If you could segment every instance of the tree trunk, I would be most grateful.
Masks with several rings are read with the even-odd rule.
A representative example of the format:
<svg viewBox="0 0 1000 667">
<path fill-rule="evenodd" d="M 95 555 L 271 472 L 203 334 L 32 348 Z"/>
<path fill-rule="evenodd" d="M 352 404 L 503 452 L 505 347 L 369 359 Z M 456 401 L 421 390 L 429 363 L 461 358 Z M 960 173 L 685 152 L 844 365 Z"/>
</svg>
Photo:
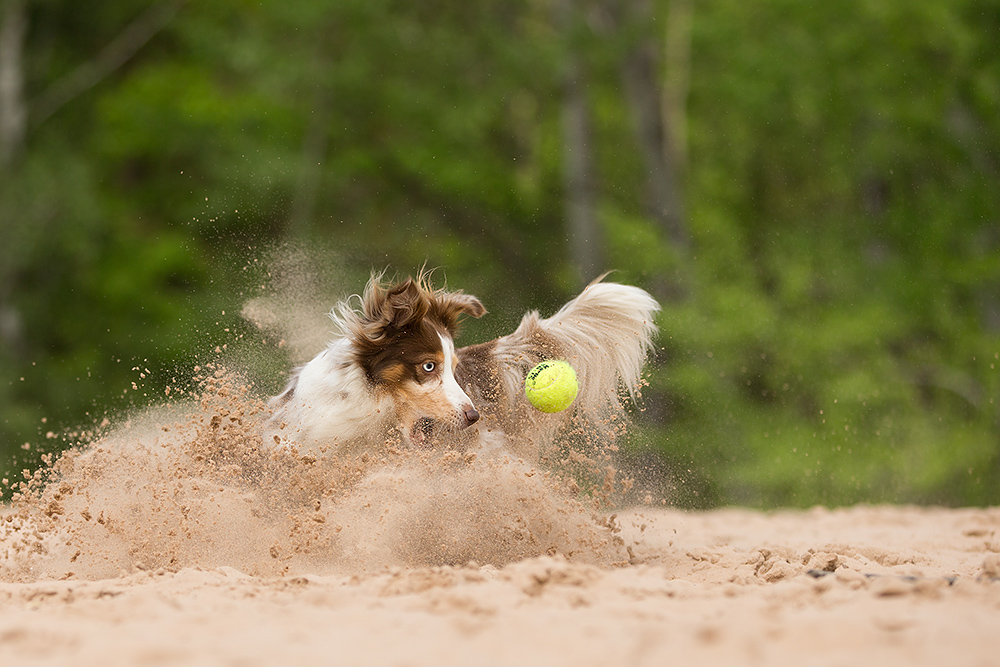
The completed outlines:
<svg viewBox="0 0 1000 667">
<path fill-rule="evenodd" d="M 572 257 L 583 281 L 589 282 L 603 271 L 603 240 L 597 218 L 594 185 L 591 120 L 586 95 L 586 86 L 578 59 L 571 56 L 573 61 L 569 65 L 570 72 L 567 76 L 562 118 L 563 124 L 565 207 Z"/>
<path fill-rule="evenodd" d="M 691 30 L 693 13 L 692 0 L 669 0 L 664 46 L 664 60 L 663 91 L 661 105 L 661 114 L 663 121 L 663 126 L 669 130 L 669 141 L 665 146 L 666 150 L 673 146 L 672 154 L 665 154 L 665 159 L 673 159 L 678 174 L 683 174 L 686 169 L 688 148 L 687 143 L 687 103 L 690 87 L 691 47 Z"/>
<path fill-rule="evenodd" d="M 623 86 L 633 115 L 636 140 L 646 166 L 646 197 L 648 214 L 661 225 L 668 239 L 675 248 L 683 249 L 689 247 L 690 241 L 685 219 L 671 133 L 666 124 L 671 120 L 661 113 L 662 99 L 657 73 L 656 48 L 651 36 L 641 38 L 626 55 L 622 65 Z M 621 17 L 619 27 L 628 30 L 632 26 L 646 26 L 652 23 L 652 9 L 648 0 L 638 0 L 626 4 L 625 15 Z"/>
<path fill-rule="evenodd" d="M 317 30 L 312 68 L 315 73 L 315 90 L 302 146 L 301 163 L 298 182 L 291 209 L 289 223 L 290 236 L 299 241 L 308 242 L 311 238 L 316 216 L 316 209 L 329 145 L 333 98 L 327 74 L 331 59 L 328 54 L 327 36 L 332 29 Z"/>
<path fill-rule="evenodd" d="M 579 23 L 573 0 L 560 0 L 556 6 L 557 24 L 567 43 L 562 110 L 563 170 L 565 213 L 571 256 L 581 282 L 586 283 L 598 276 L 604 269 L 603 240 L 597 218 L 594 185 L 593 131 L 587 97 L 586 80 L 583 63 L 575 46 L 573 37 Z"/>
<path fill-rule="evenodd" d="M 79 65 L 71 72 L 48 87 L 32 104 L 31 126 L 33 130 L 71 101 L 91 89 L 134 57 L 142 47 L 171 22 L 186 0 L 172 0 L 151 7 L 135 19 L 93 59 Z"/>
<path fill-rule="evenodd" d="M 27 112 L 23 91 L 24 75 L 23 60 L 24 42 L 27 25 L 27 14 L 24 0 L 0 0 L 0 174 L 11 170 L 23 151 L 27 124 Z"/>
</svg>

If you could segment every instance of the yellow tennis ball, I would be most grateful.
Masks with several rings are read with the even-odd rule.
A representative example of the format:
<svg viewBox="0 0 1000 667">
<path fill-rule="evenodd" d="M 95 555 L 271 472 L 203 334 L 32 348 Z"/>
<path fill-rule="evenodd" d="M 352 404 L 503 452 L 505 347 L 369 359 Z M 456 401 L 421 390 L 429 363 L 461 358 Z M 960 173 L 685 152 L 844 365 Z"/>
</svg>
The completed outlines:
<svg viewBox="0 0 1000 667">
<path fill-rule="evenodd" d="M 567 362 L 559 360 L 548 360 L 538 364 L 528 373 L 525 379 L 525 393 L 528 399 L 534 407 L 543 412 L 552 413 L 563 411 L 572 404 L 578 393 L 578 384 L 575 371 Z"/>
</svg>

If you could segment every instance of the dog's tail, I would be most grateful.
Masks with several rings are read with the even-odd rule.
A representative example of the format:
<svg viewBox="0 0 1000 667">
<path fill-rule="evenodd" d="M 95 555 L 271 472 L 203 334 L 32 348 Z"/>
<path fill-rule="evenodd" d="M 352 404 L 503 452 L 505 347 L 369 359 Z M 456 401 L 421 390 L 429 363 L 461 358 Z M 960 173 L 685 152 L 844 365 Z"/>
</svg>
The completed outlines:
<svg viewBox="0 0 1000 667">
<path fill-rule="evenodd" d="M 622 387 L 635 400 L 642 369 L 656 331 L 653 319 L 660 306 L 648 293 L 639 288 L 620 284 L 595 281 L 551 317 L 541 318 L 537 312 L 527 313 L 514 333 L 498 341 L 496 355 L 506 363 L 505 382 L 513 385 L 507 395 L 520 395 L 526 373 L 537 363 L 547 358 L 562 358 L 576 369 L 580 389 L 577 399 L 578 410 L 599 411 L 610 401 L 616 401 Z"/>
<path fill-rule="evenodd" d="M 487 405 L 485 412 L 499 418 L 505 431 L 524 433 L 527 429 L 548 431 L 575 415 L 597 422 L 623 410 L 622 399 L 627 397 L 635 400 L 644 363 L 657 330 L 653 318 L 660 307 L 650 295 L 640 288 L 614 283 L 604 283 L 597 279 L 551 317 L 543 318 L 536 311 L 526 314 L 517 329 L 511 334 L 488 343 L 463 349 L 459 353 L 460 360 L 469 360 L 458 369 L 489 365 L 491 372 L 475 377 L 475 372 L 467 374 L 474 403 Z M 546 415 L 531 408 L 524 395 L 524 378 L 533 366 L 546 359 L 563 359 L 575 368 L 579 384 L 579 392 L 573 407 L 558 415 Z"/>
</svg>

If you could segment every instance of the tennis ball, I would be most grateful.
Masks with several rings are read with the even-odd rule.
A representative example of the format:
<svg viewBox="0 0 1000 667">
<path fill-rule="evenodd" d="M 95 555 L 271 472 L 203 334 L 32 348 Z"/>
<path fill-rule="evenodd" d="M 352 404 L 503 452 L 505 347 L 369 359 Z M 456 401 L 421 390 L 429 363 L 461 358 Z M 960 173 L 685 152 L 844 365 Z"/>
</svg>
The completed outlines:
<svg viewBox="0 0 1000 667">
<path fill-rule="evenodd" d="M 543 412 L 554 413 L 562 411 L 569 407 L 575 399 L 578 392 L 578 383 L 574 369 L 567 362 L 559 360 L 548 360 L 538 364 L 528 373 L 525 379 L 525 393 L 528 399 L 534 407 Z"/>
</svg>

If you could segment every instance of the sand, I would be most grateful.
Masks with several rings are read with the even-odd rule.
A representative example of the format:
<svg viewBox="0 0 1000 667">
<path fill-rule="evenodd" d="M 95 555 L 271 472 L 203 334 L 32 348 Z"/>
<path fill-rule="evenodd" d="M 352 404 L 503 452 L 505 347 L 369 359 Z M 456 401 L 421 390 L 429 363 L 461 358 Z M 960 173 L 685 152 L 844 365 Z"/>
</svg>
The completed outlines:
<svg viewBox="0 0 1000 667">
<path fill-rule="evenodd" d="M 413 451 L 387 441 L 384 448 L 351 457 L 334 451 L 321 454 L 268 445 L 262 438 L 263 405 L 208 368 L 199 400 L 141 414 L 37 473 L 14 505 L 0 509 L 0 664 L 105 665 L 609 665 L 722 664 L 803 665 L 996 665 L 1000 656 L 1000 508 L 956 509 L 881 506 L 766 513 L 737 509 L 687 513 L 654 503 L 627 506 L 629 482 L 608 465 L 614 442 L 556 444 L 543 462 L 523 462 L 497 446 L 458 450 Z"/>
<path fill-rule="evenodd" d="M 635 556 L 632 564 L 597 566 L 546 555 L 531 557 L 499 567 L 489 565 L 396 567 L 381 573 L 255 577 L 228 566 L 145 571 L 98 581 L 41 581 L 0 584 L 0 659 L 4 664 L 145 665 L 310 665 L 333 664 L 382 665 L 595 665 L 734 664 L 791 665 L 996 665 L 1000 652 L 1000 510 L 858 507 L 763 513 L 732 509 L 698 513 L 641 509 L 619 513 L 623 537 Z M 812 568 L 834 570 L 816 579 L 806 572 Z"/>
</svg>

